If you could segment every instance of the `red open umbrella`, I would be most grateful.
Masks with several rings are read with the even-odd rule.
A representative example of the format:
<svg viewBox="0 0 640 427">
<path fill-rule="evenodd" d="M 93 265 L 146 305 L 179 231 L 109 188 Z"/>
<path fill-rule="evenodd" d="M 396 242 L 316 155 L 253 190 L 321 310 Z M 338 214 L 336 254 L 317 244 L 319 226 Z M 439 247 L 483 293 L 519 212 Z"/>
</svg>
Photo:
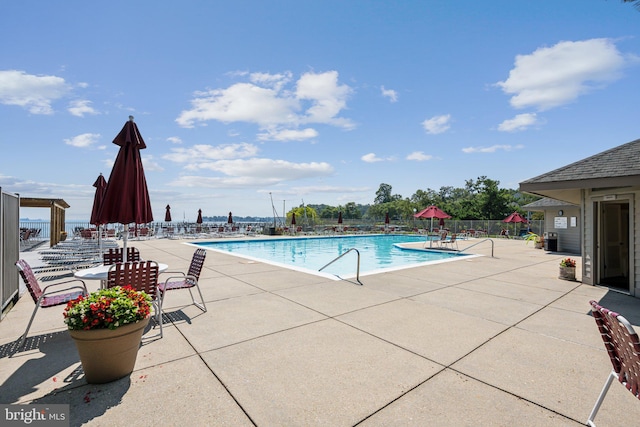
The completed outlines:
<svg viewBox="0 0 640 427">
<path fill-rule="evenodd" d="M 528 223 L 527 219 L 523 217 L 520 213 L 516 212 L 514 212 L 504 219 L 503 222 L 508 223 Z"/>
<path fill-rule="evenodd" d="M 103 203 L 107 183 L 101 172 L 99 176 L 96 180 L 93 185 L 96 189 L 94 197 L 94 201 L 91 213 L 90 224 L 98 226 L 103 224 L 98 220 L 101 207 Z"/>
<path fill-rule="evenodd" d="M 506 218 L 502 222 L 509 223 L 521 223 L 525 224 L 528 222 L 526 218 L 524 218 L 521 214 L 516 211 L 511 214 Z M 515 232 L 515 224 L 514 226 L 514 234 Z"/>
<path fill-rule="evenodd" d="M 443 219 L 452 217 L 434 205 L 432 205 L 413 215 L 416 218 L 431 218 L 431 232 L 433 229 L 433 218 Z"/>
<path fill-rule="evenodd" d="M 203 221 L 202 216 L 202 212 L 200 208 L 198 211 L 198 214 L 196 222 L 198 224 L 202 224 Z"/>
<path fill-rule="evenodd" d="M 166 209 L 164 221 L 166 222 L 170 222 L 172 221 L 170 209 L 171 209 L 169 204 L 168 206 L 167 204 Z"/>
<path fill-rule="evenodd" d="M 99 223 L 120 223 L 125 225 L 123 246 L 126 248 L 128 233 L 128 223 L 143 224 L 154 221 L 143 167 L 139 151 L 147 147 L 133 119 L 130 115 L 128 120 L 113 142 L 120 147 L 106 188 L 105 195 L 98 219 Z"/>
</svg>

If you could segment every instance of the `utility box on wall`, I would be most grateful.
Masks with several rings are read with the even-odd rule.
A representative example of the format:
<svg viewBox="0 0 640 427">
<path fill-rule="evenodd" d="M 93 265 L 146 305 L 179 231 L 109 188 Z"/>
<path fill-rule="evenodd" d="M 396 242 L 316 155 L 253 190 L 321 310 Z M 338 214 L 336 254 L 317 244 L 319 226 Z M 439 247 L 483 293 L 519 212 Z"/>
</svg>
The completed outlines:
<svg viewBox="0 0 640 427">
<path fill-rule="evenodd" d="M 4 311 L 9 307 L 16 302 L 19 296 L 19 278 L 18 271 L 15 264 L 19 256 L 19 214 L 20 206 L 19 195 L 5 192 L 0 188 L 0 293 L 2 306 L 0 312 L 0 321 L 4 316 Z"/>
</svg>

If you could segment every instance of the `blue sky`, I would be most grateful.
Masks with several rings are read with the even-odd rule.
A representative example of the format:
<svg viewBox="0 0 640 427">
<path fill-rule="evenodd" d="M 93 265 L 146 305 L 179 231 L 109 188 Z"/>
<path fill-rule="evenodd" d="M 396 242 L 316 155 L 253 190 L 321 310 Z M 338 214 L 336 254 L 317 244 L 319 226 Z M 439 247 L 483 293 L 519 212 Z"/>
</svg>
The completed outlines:
<svg viewBox="0 0 640 427">
<path fill-rule="evenodd" d="M 204 215 L 272 215 L 271 197 L 279 214 L 301 204 L 372 203 L 380 183 L 391 184 L 394 193 L 408 198 L 419 189 L 464 186 L 466 180 L 485 176 L 499 181 L 502 188 L 517 188 L 522 181 L 640 137 L 637 108 L 640 91 L 640 11 L 617 0 L 461 1 L 280 1 L 256 0 L 159 2 L 155 1 L 59 2 L 25 0 L 0 3 L 0 188 L 27 197 L 63 198 L 69 205 L 67 220 L 89 219 L 94 192 L 92 185 L 101 172 L 108 180 L 118 147 L 111 142 L 132 114 L 148 147 L 142 154 L 155 220 L 162 221 L 166 204 L 171 204 L 174 220 L 194 221 L 200 208 Z M 22 209 L 21 217 L 48 218 L 44 210 Z"/>
</svg>

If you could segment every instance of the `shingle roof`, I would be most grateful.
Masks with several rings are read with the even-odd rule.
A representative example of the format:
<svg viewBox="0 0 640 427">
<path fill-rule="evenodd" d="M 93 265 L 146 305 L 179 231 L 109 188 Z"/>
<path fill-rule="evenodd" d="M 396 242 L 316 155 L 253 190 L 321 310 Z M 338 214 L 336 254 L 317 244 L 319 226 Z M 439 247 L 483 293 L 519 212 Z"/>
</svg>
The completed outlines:
<svg viewBox="0 0 640 427">
<path fill-rule="evenodd" d="M 640 139 L 627 143 L 565 166 L 527 180 L 522 182 L 521 185 L 526 184 L 576 181 L 612 178 L 635 177 L 640 179 Z"/>
<path fill-rule="evenodd" d="M 573 206 L 577 206 L 577 205 L 563 201 L 551 198 L 546 197 L 530 203 L 523 206 L 523 208 L 536 209 L 542 209 L 546 207 L 554 207 Z"/>
</svg>

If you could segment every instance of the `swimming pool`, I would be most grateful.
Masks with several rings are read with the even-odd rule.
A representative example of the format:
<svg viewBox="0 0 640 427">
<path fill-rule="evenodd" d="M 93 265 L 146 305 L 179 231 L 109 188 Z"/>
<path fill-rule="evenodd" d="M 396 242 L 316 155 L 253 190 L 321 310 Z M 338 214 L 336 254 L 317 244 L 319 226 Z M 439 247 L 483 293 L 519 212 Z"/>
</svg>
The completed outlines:
<svg viewBox="0 0 640 427">
<path fill-rule="evenodd" d="M 404 243 L 425 242 L 425 236 L 399 235 L 386 235 L 354 235 L 323 237 L 308 237 L 199 242 L 193 244 L 206 249 L 228 253 L 256 261 L 266 262 L 309 273 L 338 278 L 350 278 L 356 276 L 357 266 L 357 256 L 355 252 L 346 255 L 319 272 L 322 267 L 350 249 L 355 248 L 360 254 L 360 276 L 432 263 L 452 261 L 471 255 L 422 249 L 422 245 L 417 245 L 418 249 L 403 248 L 398 245 Z"/>
</svg>

